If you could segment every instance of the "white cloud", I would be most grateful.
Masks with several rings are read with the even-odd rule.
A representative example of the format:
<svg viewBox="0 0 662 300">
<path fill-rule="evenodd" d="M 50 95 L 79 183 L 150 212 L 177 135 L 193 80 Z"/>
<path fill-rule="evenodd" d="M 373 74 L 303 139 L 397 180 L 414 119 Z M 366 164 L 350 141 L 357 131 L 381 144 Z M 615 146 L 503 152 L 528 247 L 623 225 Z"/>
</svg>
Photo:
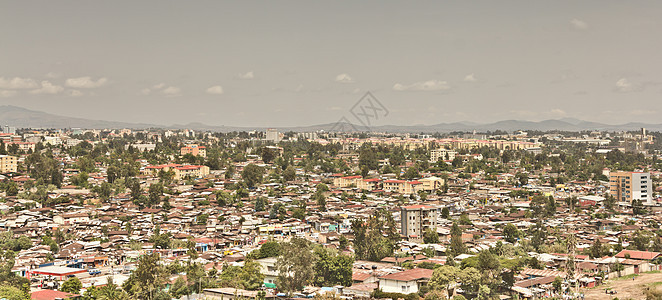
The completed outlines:
<svg viewBox="0 0 662 300">
<path fill-rule="evenodd" d="M 247 80 L 253 79 L 255 78 L 254 73 L 253 71 L 249 71 L 247 72 L 242 74 L 238 74 L 237 77 L 238 79 L 242 79 Z"/>
<path fill-rule="evenodd" d="M 464 77 L 464 81 L 467 82 L 474 82 L 478 80 L 476 79 L 474 74 L 472 73 L 473 74 L 469 74 Z"/>
<path fill-rule="evenodd" d="M 60 73 L 52 72 L 50 72 L 46 74 L 46 77 L 49 78 L 54 79 L 58 78 L 62 76 Z"/>
<path fill-rule="evenodd" d="M 353 78 L 348 74 L 347 73 L 343 73 L 336 76 L 335 81 L 341 83 L 353 83 L 355 82 Z"/>
<path fill-rule="evenodd" d="M 170 86 L 162 90 L 162 93 L 167 96 L 170 97 L 180 96 L 181 94 L 181 88 L 172 86 Z"/>
<path fill-rule="evenodd" d="M 0 97 L 6 98 L 15 96 L 17 93 L 17 91 L 13 90 L 0 90 Z"/>
<path fill-rule="evenodd" d="M 141 90 L 141 94 L 145 95 L 149 95 L 153 92 L 161 91 L 162 93 L 166 94 L 164 90 L 164 89 L 166 86 L 166 84 L 164 83 L 158 83 L 149 88 L 145 88 Z M 175 88 L 173 89 L 177 89 L 179 88 Z M 171 91 L 168 92 L 172 92 L 172 89 Z M 169 87 L 172 88 L 174 87 Z"/>
<path fill-rule="evenodd" d="M 398 83 L 394 84 L 393 90 L 398 91 L 441 91 L 448 90 L 452 87 L 446 81 L 432 80 L 421 82 L 417 82 L 407 85 L 402 84 Z"/>
<path fill-rule="evenodd" d="M 79 97 L 83 95 L 83 93 L 81 91 L 73 89 L 67 91 L 67 94 L 72 97 Z"/>
<path fill-rule="evenodd" d="M 222 86 L 218 85 L 210 87 L 205 91 L 209 94 L 220 95 L 224 93 Z"/>
<path fill-rule="evenodd" d="M 102 86 L 106 84 L 108 80 L 104 77 L 100 78 L 96 81 L 95 81 L 88 76 L 83 76 L 85 77 L 70 78 L 65 81 L 65 85 L 68 87 L 75 88 L 86 88 L 84 89 L 93 88 L 97 88 Z"/>
<path fill-rule="evenodd" d="M 577 19 L 574 19 L 570 21 L 571 24 L 575 29 L 584 30 L 588 28 L 588 24 L 585 22 L 581 20 Z"/>
<path fill-rule="evenodd" d="M 47 81 L 42 81 L 41 84 L 41 88 L 34 90 L 30 91 L 30 93 L 35 94 L 56 94 L 61 93 L 65 89 L 61 86 L 52 84 L 51 82 Z"/>
<path fill-rule="evenodd" d="M 564 110 L 560 109 L 556 108 L 558 109 L 553 109 L 549 112 L 553 115 L 558 116 L 566 116 L 567 113 Z"/>
<path fill-rule="evenodd" d="M 641 86 L 637 84 L 635 84 L 631 82 L 626 78 L 620 78 L 615 84 L 616 91 L 624 93 L 631 92 L 639 91 L 641 90 Z"/>
<path fill-rule="evenodd" d="M 0 77 L 0 89 L 33 89 L 39 86 L 35 80 L 28 78 L 15 77 L 10 79 L 5 79 L 4 77 Z"/>
</svg>

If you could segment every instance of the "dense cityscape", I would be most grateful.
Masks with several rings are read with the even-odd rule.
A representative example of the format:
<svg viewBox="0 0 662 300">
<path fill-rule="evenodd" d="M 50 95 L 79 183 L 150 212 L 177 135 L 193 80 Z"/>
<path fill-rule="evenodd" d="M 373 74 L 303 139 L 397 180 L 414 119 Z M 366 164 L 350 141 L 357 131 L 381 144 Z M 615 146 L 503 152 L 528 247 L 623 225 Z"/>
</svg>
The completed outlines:
<svg viewBox="0 0 662 300">
<path fill-rule="evenodd" d="M 657 292 L 653 283 L 661 280 L 660 180 L 662 143 L 658 132 L 502 132 L 433 134 L 409 134 L 252 131 L 226 133 L 185 130 L 93 130 L 17 129 L 6 126 L 1 134 L 2 210 L 2 265 L 0 277 L 0 295 L 10 299 L 182 299 L 253 299 L 294 298 L 515 299 L 586 297 L 636 297 Z"/>
<path fill-rule="evenodd" d="M 475 1 L 328 0 L 168 1 L 0 0 L 0 300 L 587 300 L 662 300 L 662 33 L 662 1 L 631 0 Z"/>
</svg>

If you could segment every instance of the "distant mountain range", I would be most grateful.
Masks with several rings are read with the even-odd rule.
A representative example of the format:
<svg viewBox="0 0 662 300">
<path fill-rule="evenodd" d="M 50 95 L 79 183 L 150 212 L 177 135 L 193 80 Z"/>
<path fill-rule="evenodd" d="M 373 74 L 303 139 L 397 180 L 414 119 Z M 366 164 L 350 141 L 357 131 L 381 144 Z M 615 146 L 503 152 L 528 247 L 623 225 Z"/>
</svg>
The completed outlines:
<svg viewBox="0 0 662 300">
<path fill-rule="evenodd" d="M 517 130 L 533 130 L 548 131 L 553 130 L 572 131 L 595 130 L 616 131 L 637 130 L 643 127 L 651 131 L 662 131 L 662 124 L 631 123 L 612 125 L 594 122 L 590 122 L 572 118 L 566 118 L 555 120 L 546 120 L 537 122 L 516 120 L 507 120 L 486 124 L 467 122 L 441 123 L 433 125 L 415 125 L 411 126 L 391 125 L 385 125 L 368 127 L 344 122 L 323 124 L 307 126 L 283 127 L 271 127 L 283 132 L 289 131 L 300 132 L 309 132 L 322 130 L 327 131 L 366 131 L 403 133 L 407 132 L 416 133 L 424 132 L 425 133 L 463 131 L 467 132 L 475 130 L 479 132 L 502 130 L 510 132 Z M 7 125 L 19 128 L 84 128 L 88 129 L 121 128 L 143 129 L 150 128 L 185 129 L 216 131 L 222 132 L 259 130 L 264 131 L 266 127 L 213 126 L 200 123 L 178 124 L 167 126 L 155 124 L 119 122 L 61 116 L 10 105 L 0 106 L 0 125 Z"/>
</svg>

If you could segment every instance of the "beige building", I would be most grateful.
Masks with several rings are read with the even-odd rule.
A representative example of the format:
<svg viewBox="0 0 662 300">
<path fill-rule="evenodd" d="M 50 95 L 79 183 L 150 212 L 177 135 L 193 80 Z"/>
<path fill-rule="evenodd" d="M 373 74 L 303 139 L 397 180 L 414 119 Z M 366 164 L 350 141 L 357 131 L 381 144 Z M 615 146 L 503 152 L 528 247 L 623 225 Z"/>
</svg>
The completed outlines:
<svg viewBox="0 0 662 300">
<path fill-rule="evenodd" d="M 452 161 L 456 157 L 457 153 L 458 152 L 441 148 L 440 149 L 436 149 L 431 151 L 430 154 L 430 161 L 432 162 L 436 162 L 440 160 L 444 160 L 444 161 L 448 160 Z"/>
<path fill-rule="evenodd" d="M 18 158 L 13 156 L 5 155 L 0 155 L 0 173 L 4 173 L 17 172 L 17 166 Z"/>
<path fill-rule="evenodd" d="M 433 176 L 431 177 L 423 178 L 418 181 L 422 183 L 422 189 L 427 192 L 437 191 L 435 190 L 441 189 L 444 184 L 444 180 L 445 179 Z"/>
<path fill-rule="evenodd" d="M 333 183 L 334 185 L 340 188 L 344 188 L 352 186 L 354 187 L 358 187 L 360 181 L 362 181 L 362 176 L 358 175 L 354 175 L 356 176 L 350 176 L 338 177 L 334 178 L 334 182 Z"/>
<path fill-rule="evenodd" d="M 177 180 L 183 179 L 188 177 L 191 178 L 201 178 L 209 175 L 210 171 L 209 167 L 202 165 L 190 165 L 170 164 L 165 165 L 147 166 L 142 172 L 147 175 L 158 176 L 159 172 L 162 170 L 166 172 L 170 171 L 174 171 L 174 179 Z"/>
<path fill-rule="evenodd" d="M 393 192 L 404 194 L 411 194 L 416 193 L 423 190 L 423 183 L 420 181 L 414 181 L 398 180 L 395 179 L 391 180 L 385 180 L 383 183 L 383 187 L 384 191 Z"/>
</svg>

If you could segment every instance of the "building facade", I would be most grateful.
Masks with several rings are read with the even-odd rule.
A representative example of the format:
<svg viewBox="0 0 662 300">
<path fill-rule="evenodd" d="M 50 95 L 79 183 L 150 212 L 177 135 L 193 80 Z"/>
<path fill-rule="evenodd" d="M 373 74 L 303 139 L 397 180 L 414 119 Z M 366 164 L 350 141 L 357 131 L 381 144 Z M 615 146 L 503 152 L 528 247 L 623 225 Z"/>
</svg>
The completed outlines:
<svg viewBox="0 0 662 300">
<path fill-rule="evenodd" d="M 641 200 L 643 203 L 652 204 L 652 182 L 650 173 L 646 172 L 610 172 L 610 194 L 615 197 L 618 201 L 627 202 L 631 202 L 634 200 Z"/>
<path fill-rule="evenodd" d="M 182 155 L 191 154 L 195 156 L 197 156 L 206 157 L 206 147 L 204 146 L 200 146 L 196 144 L 188 144 L 180 149 L 180 154 Z"/>
<path fill-rule="evenodd" d="M 412 205 L 410 206 L 405 206 L 401 207 L 401 233 L 407 237 L 418 238 L 422 237 L 424 232 L 429 229 L 436 230 L 439 211 L 437 207 L 426 205 Z"/>
<path fill-rule="evenodd" d="M 13 156 L 5 155 L 0 155 L 0 173 L 6 173 L 17 172 L 17 166 L 18 158 Z"/>
<path fill-rule="evenodd" d="M 445 161 L 450 160 L 450 161 L 454 160 L 455 156 L 458 152 L 454 151 L 441 148 L 439 149 L 431 150 L 430 155 L 430 161 L 433 162 L 437 162 L 440 160 Z"/>
</svg>

